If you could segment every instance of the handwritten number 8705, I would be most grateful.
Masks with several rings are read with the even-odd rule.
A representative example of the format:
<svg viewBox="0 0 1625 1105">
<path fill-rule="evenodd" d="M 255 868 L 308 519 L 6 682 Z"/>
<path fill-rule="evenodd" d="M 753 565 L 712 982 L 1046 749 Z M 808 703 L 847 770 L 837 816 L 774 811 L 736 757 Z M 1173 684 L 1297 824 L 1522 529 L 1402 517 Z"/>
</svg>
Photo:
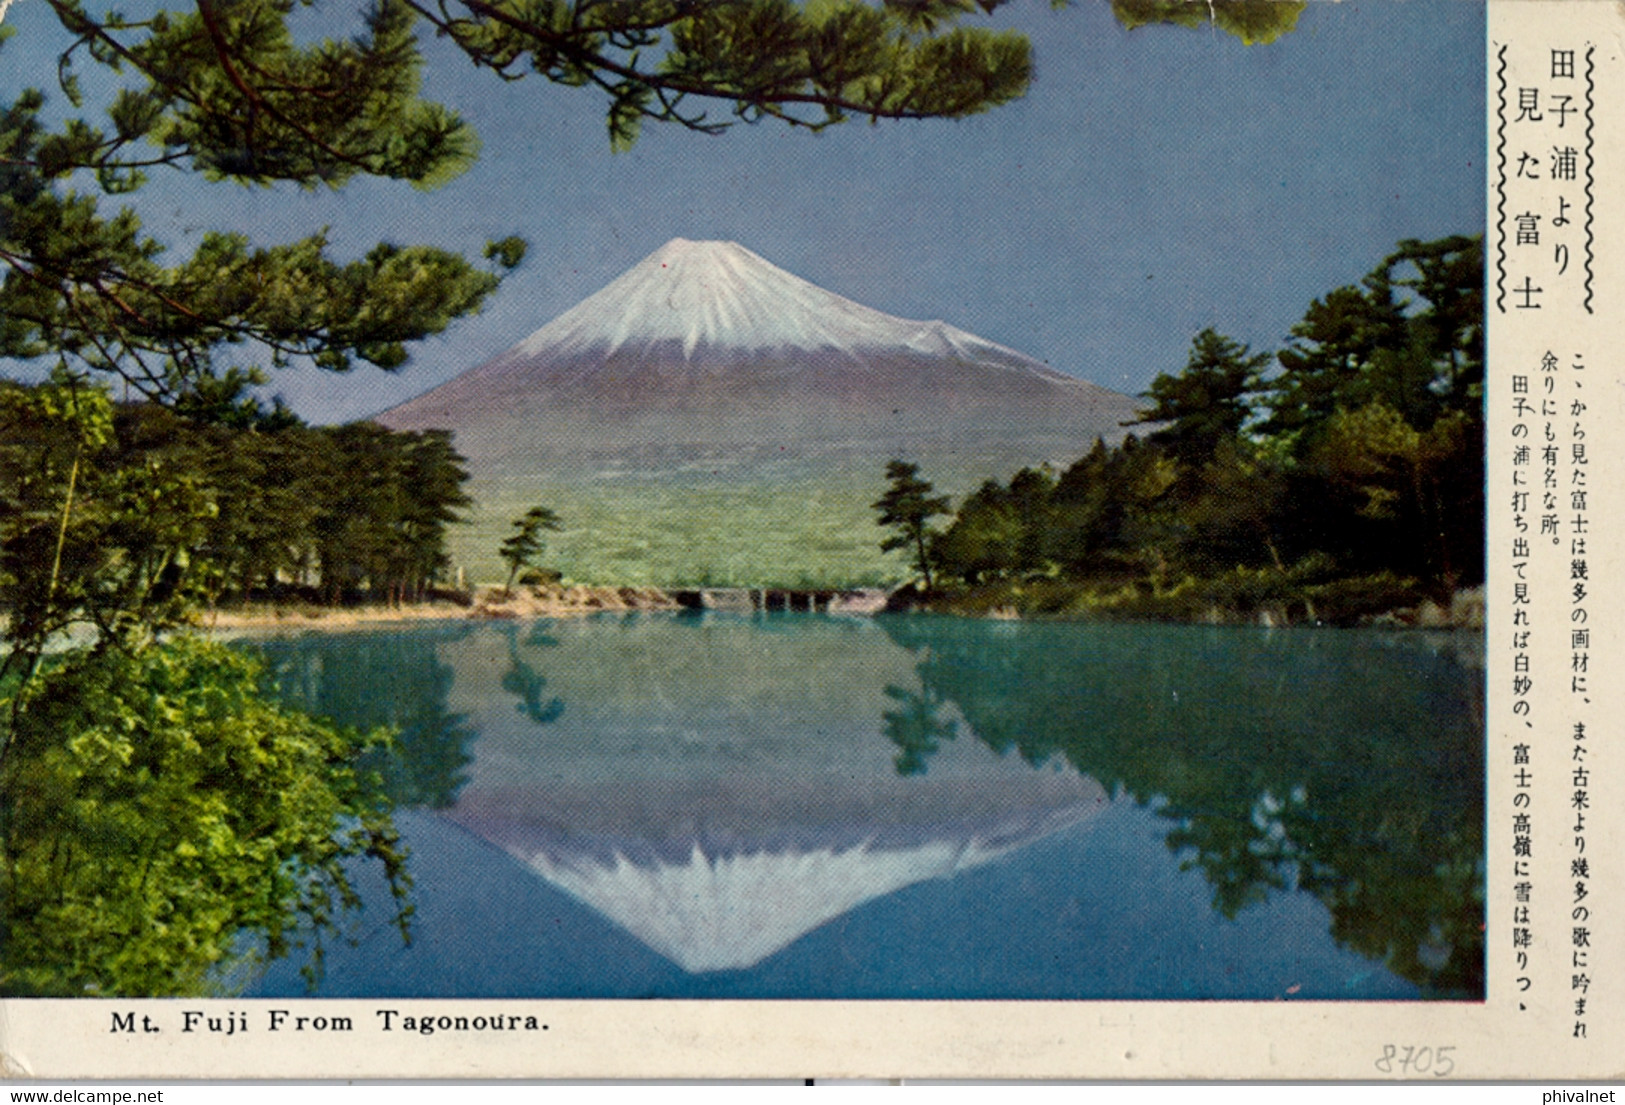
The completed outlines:
<svg viewBox="0 0 1625 1105">
<path fill-rule="evenodd" d="M 1446 1077 L 1453 1071 L 1455 1063 L 1449 1053 L 1455 1051 L 1455 1046 L 1426 1047 L 1406 1046 L 1402 1048 L 1388 1043 L 1374 1065 L 1377 1070 L 1385 1074 L 1416 1075 L 1431 1073 L 1434 1077 Z"/>
</svg>

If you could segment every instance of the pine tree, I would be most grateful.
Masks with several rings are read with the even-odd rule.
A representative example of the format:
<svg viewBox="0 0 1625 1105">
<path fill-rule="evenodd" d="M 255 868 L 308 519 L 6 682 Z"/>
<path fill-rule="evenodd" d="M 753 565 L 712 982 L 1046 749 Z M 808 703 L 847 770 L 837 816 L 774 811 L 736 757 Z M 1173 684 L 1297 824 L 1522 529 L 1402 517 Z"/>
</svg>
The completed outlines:
<svg viewBox="0 0 1625 1105">
<path fill-rule="evenodd" d="M 1272 353 L 1251 354 L 1249 347 L 1208 328 L 1197 334 L 1185 369 L 1178 375 L 1159 374 L 1143 397 L 1154 401 L 1132 424 L 1162 424 L 1147 440 L 1166 449 L 1181 465 L 1198 466 L 1213 458 L 1221 442 L 1236 438 L 1251 415 L 1250 395 L 1259 390 L 1262 370 L 1274 359 Z"/>
<path fill-rule="evenodd" d="M 948 497 L 932 496 L 933 484 L 918 477 L 918 465 L 894 459 L 885 469 L 890 488 L 872 506 L 878 513 L 877 524 L 895 531 L 880 544 L 883 553 L 901 549 L 913 549 L 915 568 L 923 578 L 927 592 L 933 588 L 932 562 L 930 542 L 936 536 L 929 526 L 931 517 L 949 512 L 950 506 Z"/>
<path fill-rule="evenodd" d="M 1208 25 L 1236 36 L 1248 44 L 1263 44 L 1272 42 L 1294 29 L 1298 18 L 1307 5 L 1303 0 L 1209 0 L 1205 3 L 1188 0 L 1111 0 L 1112 11 L 1124 26 L 1132 28 L 1152 23 L 1170 23 L 1193 28 Z"/>
<path fill-rule="evenodd" d="M 547 507 L 535 506 L 511 524 L 514 532 L 501 543 L 499 554 L 502 560 L 509 565 L 510 571 L 504 586 L 504 594 L 511 593 L 512 584 L 522 568 L 533 563 L 546 548 L 541 536 L 542 531 L 559 531 L 562 527 L 562 521 L 554 511 Z"/>
</svg>

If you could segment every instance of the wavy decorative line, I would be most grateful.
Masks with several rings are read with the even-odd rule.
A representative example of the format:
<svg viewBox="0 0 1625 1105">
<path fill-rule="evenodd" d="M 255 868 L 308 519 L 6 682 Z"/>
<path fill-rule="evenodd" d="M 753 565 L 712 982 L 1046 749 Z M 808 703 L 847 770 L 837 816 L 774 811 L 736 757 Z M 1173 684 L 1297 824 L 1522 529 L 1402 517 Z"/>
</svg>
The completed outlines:
<svg viewBox="0 0 1625 1105">
<path fill-rule="evenodd" d="M 1594 234 L 1593 230 L 1594 176 L 1594 45 L 1588 43 L 1586 53 L 1585 151 L 1586 155 L 1585 196 L 1585 273 L 1583 306 L 1588 314 L 1593 314 L 1593 282 Z"/>
<path fill-rule="evenodd" d="M 1498 102 L 1497 107 L 1498 124 L 1497 131 L 1497 207 L 1496 307 L 1499 312 L 1505 314 L 1506 250 L 1505 240 L 1506 212 L 1506 58 L 1507 46 L 1502 43 L 1497 51 Z"/>
</svg>

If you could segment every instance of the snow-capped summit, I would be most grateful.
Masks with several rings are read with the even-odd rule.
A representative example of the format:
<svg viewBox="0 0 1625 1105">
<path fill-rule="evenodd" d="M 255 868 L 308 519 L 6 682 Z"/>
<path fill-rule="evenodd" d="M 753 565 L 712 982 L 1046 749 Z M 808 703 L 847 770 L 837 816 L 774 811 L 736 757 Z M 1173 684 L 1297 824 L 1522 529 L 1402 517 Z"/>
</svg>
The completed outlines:
<svg viewBox="0 0 1625 1105">
<path fill-rule="evenodd" d="M 693 360 L 700 351 L 759 351 L 841 354 L 856 358 L 868 352 L 889 350 L 970 360 L 1015 358 L 1046 375 L 1049 371 L 1019 354 L 941 322 L 900 319 L 861 305 L 788 273 L 734 242 L 673 239 L 598 292 L 523 340 L 512 353 L 519 356 L 564 358 L 592 354 L 607 356 L 675 347 L 684 360 Z"/>
</svg>

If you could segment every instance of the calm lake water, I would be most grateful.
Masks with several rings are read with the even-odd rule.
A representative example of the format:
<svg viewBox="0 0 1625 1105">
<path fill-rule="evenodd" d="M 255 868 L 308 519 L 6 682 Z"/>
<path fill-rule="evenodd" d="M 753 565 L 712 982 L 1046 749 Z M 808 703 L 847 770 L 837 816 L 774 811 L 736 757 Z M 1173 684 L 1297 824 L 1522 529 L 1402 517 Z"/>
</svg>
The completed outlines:
<svg viewBox="0 0 1625 1105">
<path fill-rule="evenodd" d="M 381 882 L 371 874 L 354 945 L 331 943 L 320 993 L 332 996 L 1335 999 L 1483 997 L 1483 678 L 1477 638 L 1400 632 L 987 622 L 919 616 L 848 619 L 811 615 L 643 615 L 513 624 L 453 623 L 245 642 L 263 654 L 288 700 L 351 725 L 397 725 L 402 747 L 382 766 L 398 804 L 416 881 L 414 943 L 402 946 Z M 297 960 L 274 963 L 249 991 L 261 996 L 305 994 Z"/>
</svg>

